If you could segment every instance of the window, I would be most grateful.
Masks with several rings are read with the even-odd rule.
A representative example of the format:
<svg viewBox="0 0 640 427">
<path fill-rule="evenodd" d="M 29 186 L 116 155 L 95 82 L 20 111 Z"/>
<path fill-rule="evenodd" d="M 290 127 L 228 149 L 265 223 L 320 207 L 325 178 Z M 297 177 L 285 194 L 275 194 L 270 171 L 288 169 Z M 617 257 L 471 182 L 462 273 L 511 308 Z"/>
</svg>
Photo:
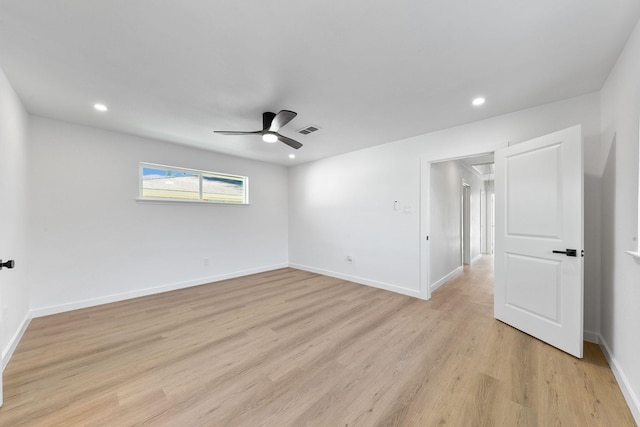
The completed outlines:
<svg viewBox="0 0 640 427">
<path fill-rule="evenodd" d="M 237 204 L 248 204 L 248 177 L 205 171 L 188 169 L 177 167 L 145 163 L 140 163 L 140 189 L 139 196 L 141 200 L 185 201 L 190 202 Z"/>
</svg>

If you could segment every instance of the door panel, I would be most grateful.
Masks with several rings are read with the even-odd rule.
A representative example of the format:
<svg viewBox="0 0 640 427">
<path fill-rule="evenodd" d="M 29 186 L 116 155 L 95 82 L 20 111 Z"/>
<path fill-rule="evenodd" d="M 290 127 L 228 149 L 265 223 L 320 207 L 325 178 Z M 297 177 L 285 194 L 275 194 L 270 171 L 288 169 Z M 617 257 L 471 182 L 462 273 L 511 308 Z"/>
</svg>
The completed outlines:
<svg viewBox="0 0 640 427">
<path fill-rule="evenodd" d="M 556 323 L 560 321 L 559 317 L 558 302 L 560 298 L 560 261 L 543 259 L 512 254 L 507 254 L 506 261 L 506 280 L 511 286 L 507 289 L 506 304 L 511 308 L 521 310 L 527 313 Z"/>
<path fill-rule="evenodd" d="M 581 256 L 583 245 L 583 176 L 582 141 L 580 127 L 574 127 L 497 151 L 495 184 L 496 206 L 495 275 L 494 314 L 496 318 L 548 343 L 578 357 L 582 357 L 583 329 L 583 260 Z M 577 257 L 552 252 L 576 249 Z"/>
<path fill-rule="evenodd" d="M 508 187 L 507 202 L 508 235 L 513 236 L 517 235 L 558 238 L 562 226 L 561 221 L 561 204 L 562 190 L 559 178 L 562 174 L 560 156 L 560 145 L 555 145 L 510 156 L 506 158 L 506 167 Z M 537 203 L 527 203 L 530 198 L 535 198 Z M 535 177 L 535 179 L 527 179 L 527 177 Z"/>
</svg>

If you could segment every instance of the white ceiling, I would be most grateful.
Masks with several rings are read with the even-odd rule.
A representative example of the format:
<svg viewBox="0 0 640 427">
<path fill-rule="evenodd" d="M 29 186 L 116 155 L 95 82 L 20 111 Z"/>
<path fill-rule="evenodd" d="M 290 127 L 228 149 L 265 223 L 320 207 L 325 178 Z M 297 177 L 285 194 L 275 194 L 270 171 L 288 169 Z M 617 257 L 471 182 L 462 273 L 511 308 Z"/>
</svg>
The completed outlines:
<svg viewBox="0 0 640 427">
<path fill-rule="evenodd" d="M 363 148 L 599 90 L 640 15 L 640 3 L 636 0 L 543 0 L 530 1 L 488 0 L 353 0 L 329 2 L 325 0 L 187 0 L 183 1 L 127 0 L 91 1 L 75 0 L 1 0 L 0 5 L 0 66 L 32 114 L 283 164 L 295 164 Z M 294 110 L 300 114 L 281 132 L 305 144 L 297 152 L 283 144 L 264 144 L 258 136 L 241 137 L 214 135 L 213 130 L 260 130 L 262 111 Z M 323 129 L 306 137 L 294 131 L 312 123 Z M 471 98 L 483 94 L 488 102 L 481 108 L 471 107 Z M 98 113 L 91 108 L 96 101 L 109 105 L 108 113 Z M 292 151 L 298 156 L 294 161 L 286 157 Z"/>
</svg>

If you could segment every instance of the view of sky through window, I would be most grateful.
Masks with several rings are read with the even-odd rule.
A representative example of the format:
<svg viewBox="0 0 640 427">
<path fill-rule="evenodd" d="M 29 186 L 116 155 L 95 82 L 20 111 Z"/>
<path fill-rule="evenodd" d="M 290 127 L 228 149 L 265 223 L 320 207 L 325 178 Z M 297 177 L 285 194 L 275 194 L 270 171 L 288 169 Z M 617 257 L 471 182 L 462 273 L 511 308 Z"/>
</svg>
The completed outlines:
<svg viewBox="0 0 640 427">
<path fill-rule="evenodd" d="M 141 189 L 143 198 L 186 200 L 192 200 L 219 203 L 232 203 L 241 204 L 246 203 L 246 177 L 228 175 L 206 172 L 182 170 L 174 170 L 168 167 L 146 166 L 141 167 Z"/>
</svg>

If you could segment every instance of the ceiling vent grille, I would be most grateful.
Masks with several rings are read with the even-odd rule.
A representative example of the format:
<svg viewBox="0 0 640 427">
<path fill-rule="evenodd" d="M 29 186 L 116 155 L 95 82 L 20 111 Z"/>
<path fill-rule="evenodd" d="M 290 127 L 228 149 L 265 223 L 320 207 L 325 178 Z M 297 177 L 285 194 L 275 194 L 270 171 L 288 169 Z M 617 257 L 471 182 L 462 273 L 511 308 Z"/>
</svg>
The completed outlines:
<svg viewBox="0 0 640 427">
<path fill-rule="evenodd" d="M 309 126 L 303 128 L 299 130 L 298 129 L 298 133 L 305 135 L 318 131 L 320 128 L 317 126 L 313 125 L 309 125 Z"/>
</svg>

